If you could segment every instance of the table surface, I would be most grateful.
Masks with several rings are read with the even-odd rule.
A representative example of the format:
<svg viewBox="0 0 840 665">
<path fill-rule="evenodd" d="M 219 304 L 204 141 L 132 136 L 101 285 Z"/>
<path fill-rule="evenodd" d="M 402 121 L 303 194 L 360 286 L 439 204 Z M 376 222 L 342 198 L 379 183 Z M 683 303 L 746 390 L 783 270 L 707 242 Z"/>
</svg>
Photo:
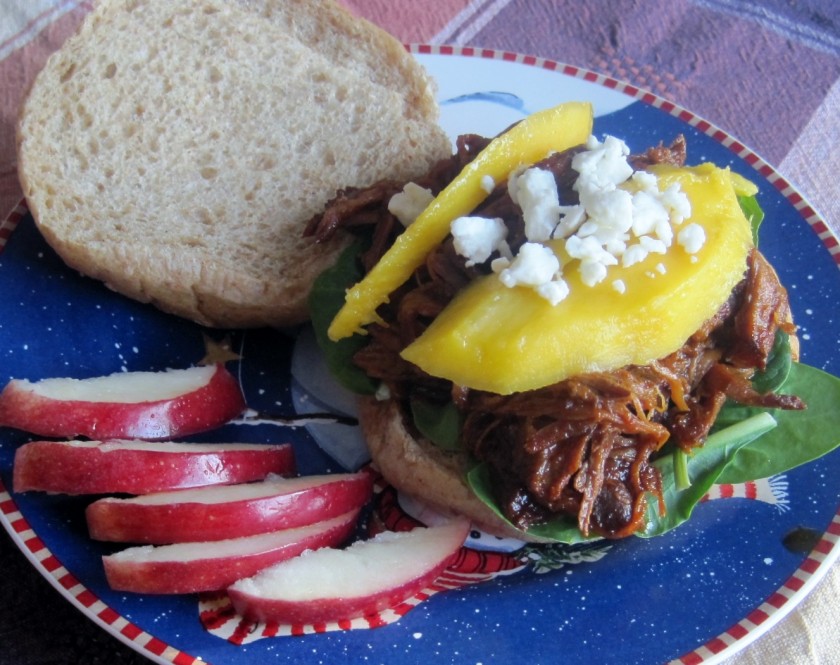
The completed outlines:
<svg viewBox="0 0 840 665">
<path fill-rule="evenodd" d="M 840 172 L 840 26 L 836 0 L 762 0 L 733 2 L 726 0 L 596 0 L 586 4 L 567 0 L 442 0 L 424 4 L 409 0 L 342 0 L 349 9 L 386 29 L 405 43 L 447 44 L 483 47 L 530 54 L 594 70 L 651 91 L 695 112 L 746 144 L 777 169 L 816 208 L 835 235 L 840 235 L 840 197 L 836 197 L 836 174 Z M 144 663 L 149 661 L 99 629 L 59 595 L 30 565 L 5 534 L 0 534 L 0 567 L 4 579 L 0 592 L 0 664 L 30 665 L 52 663 Z M 76 0 L 2 0 L 0 10 L 0 213 L 10 210 L 22 198 L 15 172 L 14 126 L 17 109 L 27 87 L 47 57 L 75 30 L 93 3 Z M 729 665 L 831 663 L 840 651 L 840 637 L 834 626 L 840 606 L 840 566 L 836 565 L 808 598 L 769 633 L 725 662 Z"/>
</svg>

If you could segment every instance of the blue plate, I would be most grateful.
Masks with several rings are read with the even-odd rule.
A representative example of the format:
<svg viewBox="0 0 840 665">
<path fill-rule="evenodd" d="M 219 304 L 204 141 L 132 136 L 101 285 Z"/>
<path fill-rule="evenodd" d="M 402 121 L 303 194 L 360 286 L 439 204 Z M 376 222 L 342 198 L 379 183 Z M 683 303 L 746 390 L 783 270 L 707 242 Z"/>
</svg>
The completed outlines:
<svg viewBox="0 0 840 665">
<path fill-rule="evenodd" d="M 90 499 L 0 492 L 0 520 L 36 568 L 88 617 L 153 660 L 162 663 L 296 663 L 333 662 L 470 663 L 553 662 L 563 653 L 563 663 L 622 662 L 715 662 L 730 655 L 789 611 L 838 556 L 840 452 L 771 481 L 716 491 L 755 494 L 755 498 L 715 500 L 700 505 L 689 525 L 654 540 L 628 539 L 589 555 L 571 556 L 429 598 L 393 624 L 379 628 L 257 640 L 238 646 L 204 629 L 196 596 L 161 597 L 114 593 L 107 586 L 99 557 L 114 548 L 88 539 L 82 510 Z M 578 68 L 512 54 L 450 48 L 416 47 L 415 54 L 438 81 L 443 124 L 453 137 L 462 132 L 493 134 L 532 111 L 570 100 L 592 100 L 596 110 L 595 132 L 616 134 L 636 150 L 686 134 L 691 162 L 709 161 L 728 166 L 757 183 L 765 213 L 761 246 L 787 287 L 801 333 L 803 362 L 840 375 L 840 331 L 834 318 L 840 295 L 837 243 L 814 212 L 762 159 L 698 117 L 648 93 Z M 115 372 L 191 366 L 205 355 L 207 343 L 229 341 L 242 359 L 228 365 L 238 374 L 251 408 L 288 415 L 306 411 L 315 396 L 332 410 L 347 410 L 345 396 L 331 393 L 327 378 L 312 387 L 314 373 L 292 377 L 295 364 L 312 352 L 306 330 L 217 331 L 205 329 L 124 298 L 67 268 L 44 243 L 23 207 L 0 226 L 0 238 L 9 236 L 0 258 L 0 379 L 96 376 Z M 364 463 L 364 449 L 354 429 L 338 424 L 329 431 L 313 427 L 232 424 L 194 440 L 294 443 L 301 473 L 336 471 Z M 9 489 L 14 449 L 30 438 L 18 431 L 0 430 L 0 481 Z M 785 537 L 798 533 L 814 534 L 816 549 L 785 546 Z"/>
</svg>

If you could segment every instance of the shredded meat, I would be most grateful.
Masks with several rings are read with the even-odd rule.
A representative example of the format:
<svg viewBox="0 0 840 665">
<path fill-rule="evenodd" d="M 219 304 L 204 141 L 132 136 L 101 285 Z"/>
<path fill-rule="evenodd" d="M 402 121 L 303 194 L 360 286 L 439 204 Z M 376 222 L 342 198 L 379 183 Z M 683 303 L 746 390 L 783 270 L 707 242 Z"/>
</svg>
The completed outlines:
<svg viewBox="0 0 840 665">
<path fill-rule="evenodd" d="M 679 135 L 670 146 L 664 146 L 661 142 L 658 146 L 650 148 L 643 154 L 630 156 L 630 163 L 635 170 L 643 170 L 655 164 L 667 164 L 675 166 L 681 166 L 685 163 L 687 152 L 687 145 L 684 136 Z"/>
<path fill-rule="evenodd" d="M 428 375 L 399 356 L 401 349 L 418 337 L 463 286 L 477 275 L 480 268 L 466 268 L 449 240 L 432 252 L 410 280 L 378 312 L 384 323 L 369 326 L 370 341 L 353 359 L 368 375 L 386 383 L 395 399 L 422 398 L 434 403 L 454 402 L 465 418 L 460 442 L 476 459 L 489 463 L 497 498 L 508 519 L 524 528 L 560 513 L 574 516 L 582 533 L 614 538 L 630 535 L 644 526 L 648 495 L 661 496 L 661 480 L 652 460 L 669 440 L 687 451 L 702 444 L 727 398 L 742 404 L 800 409 L 805 406 L 794 396 L 757 393 L 750 380 L 756 370 L 764 369 L 779 328 L 793 335 L 786 293 L 769 264 L 756 249 L 751 252 L 744 278 L 721 309 L 675 353 L 644 366 L 629 366 L 613 371 L 577 376 L 540 389 L 504 396 L 466 388 Z M 327 239 L 338 228 L 373 226 L 374 244 L 362 260 L 371 267 L 392 242 L 400 226 L 387 211 L 387 201 L 400 186 L 383 182 L 369 189 L 342 192 L 324 214 L 312 219 L 307 232 L 319 240 Z M 473 214 L 504 218 L 509 228 L 509 240 L 514 251 L 524 241 L 523 220 L 502 183 Z M 460 140 L 455 156 L 438 164 L 421 184 L 439 192 L 487 142 L 471 135 Z M 553 172 L 563 203 L 576 203 L 571 151 L 552 155 L 538 165 Z M 681 136 L 669 147 L 660 145 L 630 159 L 636 169 L 657 163 L 684 164 L 686 148 Z"/>
<path fill-rule="evenodd" d="M 509 518 L 522 527 L 543 520 L 555 511 L 576 515 L 582 533 L 594 532 L 611 538 L 629 535 L 643 526 L 647 493 L 659 495 L 659 477 L 650 461 L 668 440 L 687 450 L 702 444 L 727 398 L 746 405 L 786 408 L 804 408 L 796 396 L 756 393 L 750 379 L 756 368 L 764 367 L 771 345 L 760 359 L 739 357 L 740 346 L 767 337 L 767 323 L 751 316 L 752 327 L 743 327 L 744 314 L 756 299 L 774 300 L 779 308 L 787 298 L 777 280 L 755 279 L 756 274 L 767 276 L 765 260 L 755 249 L 751 254 L 746 278 L 720 312 L 678 351 L 651 364 L 574 377 L 548 387 L 504 397 L 473 391 L 468 395 L 463 441 L 477 458 L 491 462 L 496 482 L 509 493 L 504 504 Z M 778 323 L 770 321 L 772 340 Z"/>
</svg>

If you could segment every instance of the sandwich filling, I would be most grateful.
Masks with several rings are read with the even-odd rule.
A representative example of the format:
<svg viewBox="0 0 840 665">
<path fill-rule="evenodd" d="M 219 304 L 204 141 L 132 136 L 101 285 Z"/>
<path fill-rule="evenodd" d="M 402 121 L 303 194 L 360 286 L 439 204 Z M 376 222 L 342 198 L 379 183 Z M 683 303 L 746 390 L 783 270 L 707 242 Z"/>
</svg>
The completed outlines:
<svg viewBox="0 0 840 665">
<path fill-rule="evenodd" d="M 508 520 L 522 530 L 561 514 L 574 518 L 582 534 L 618 538 L 643 530 L 649 500 L 662 497 L 661 479 L 653 462 L 666 445 L 688 452 L 702 445 L 726 400 L 745 405 L 789 409 L 805 407 L 797 397 L 759 391 L 752 380 L 765 369 L 780 340 L 795 334 L 786 294 L 771 267 L 755 247 L 747 250 L 746 269 L 716 312 L 702 323 L 680 348 L 651 362 L 629 363 L 608 370 L 582 371 L 538 387 L 508 391 L 489 390 L 431 372 L 406 358 L 405 349 L 412 346 L 469 285 L 495 275 L 502 279 L 531 241 L 533 217 L 506 183 L 487 182 L 489 195 L 469 217 L 500 221 L 502 227 L 490 233 L 489 251 L 456 231 L 428 253 L 422 265 L 376 310 L 377 321 L 368 326 L 366 342 L 355 354 L 352 361 L 381 386 L 385 395 L 403 404 L 407 418 L 416 403 L 443 410 L 454 405 L 459 423 L 458 445 L 489 469 L 496 504 Z M 343 191 L 310 223 L 306 234 L 325 242 L 341 227 L 367 236 L 369 245 L 360 257 L 364 273 L 369 273 L 404 229 L 399 217 L 410 217 L 412 207 L 423 208 L 423 191 L 438 193 L 489 143 L 487 139 L 471 135 L 458 138 L 456 153 L 410 187 L 401 182 L 383 181 L 368 189 Z M 569 217 L 581 203 L 575 159 L 587 149 L 579 146 L 549 156 L 531 167 L 548 174 Z M 670 147 L 658 146 L 626 160 L 636 173 L 685 165 L 686 152 L 681 136 Z M 539 286 L 548 284 L 537 297 L 561 302 L 556 268 Z M 697 234 L 686 234 L 682 250 L 699 249 Z M 610 283 L 611 289 L 620 296 L 622 284 Z"/>
</svg>

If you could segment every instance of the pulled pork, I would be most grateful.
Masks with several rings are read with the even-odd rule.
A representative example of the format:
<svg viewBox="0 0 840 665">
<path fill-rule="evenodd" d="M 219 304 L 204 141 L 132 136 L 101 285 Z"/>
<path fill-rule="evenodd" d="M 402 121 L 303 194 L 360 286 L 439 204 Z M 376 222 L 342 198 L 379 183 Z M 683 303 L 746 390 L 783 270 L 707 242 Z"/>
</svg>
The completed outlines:
<svg viewBox="0 0 840 665">
<path fill-rule="evenodd" d="M 766 366 L 778 329 L 794 335 L 786 293 L 771 267 L 756 249 L 750 253 L 746 274 L 722 308 L 675 353 L 644 366 L 628 366 L 614 371 L 580 375 L 540 389 L 504 396 L 466 388 L 428 375 L 400 357 L 400 351 L 418 336 L 466 283 L 480 274 L 481 267 L 466 268 L 449 240 L 441 244 L 403 287 L 378 312 L 384 323 L 369 326 L 369 343 L 356 354 L 353 361 L 370 376 L 385 383 L 396 400 L 418 398 L 440 404 L 453 401 L 463 415 L 462 444 L 476 459 L 489 463 L 497 499 L 507 518 L 522 529 L 560 513 L 574 516 L 582 533 L 614 538 L 627 536 L 643 528 L 648 494 L 661 497 L 661 479 L 652 461 L 668 440 L 687 451 L 702 444 L 727 398 L 742 404 L 793 409 L 805 407 L 795 396 L 757 393 L 749 379 Z M 372 244 L 361 260 L 369 271 L 402 228 L 386 208 L 390 197 L 401 189 L 402 183 L 382 182 L 366 189 L 341 191 L 324 213 L 312 219 L 305 233 L 321 242 L 340 229 L 370 229 Z M 467 135 L 459 139 L 455 156 L 438 164 L 420 184 L 438 193 L 489 140 Z M 502 183 L 473 214 L 506 219 L 513 252 L 524 240 L 524 221 Z M 575 149 L 552 155 L 537 166 L 553 171 L 563 205 L 578 203 L 572 187 L 577 174 L 570 168 Z M 685 143 L 681 136 L 670 146 L 658 146 L 630 159 L 636 169 L 657 163 L 684 164 Z"/>
</svg>

